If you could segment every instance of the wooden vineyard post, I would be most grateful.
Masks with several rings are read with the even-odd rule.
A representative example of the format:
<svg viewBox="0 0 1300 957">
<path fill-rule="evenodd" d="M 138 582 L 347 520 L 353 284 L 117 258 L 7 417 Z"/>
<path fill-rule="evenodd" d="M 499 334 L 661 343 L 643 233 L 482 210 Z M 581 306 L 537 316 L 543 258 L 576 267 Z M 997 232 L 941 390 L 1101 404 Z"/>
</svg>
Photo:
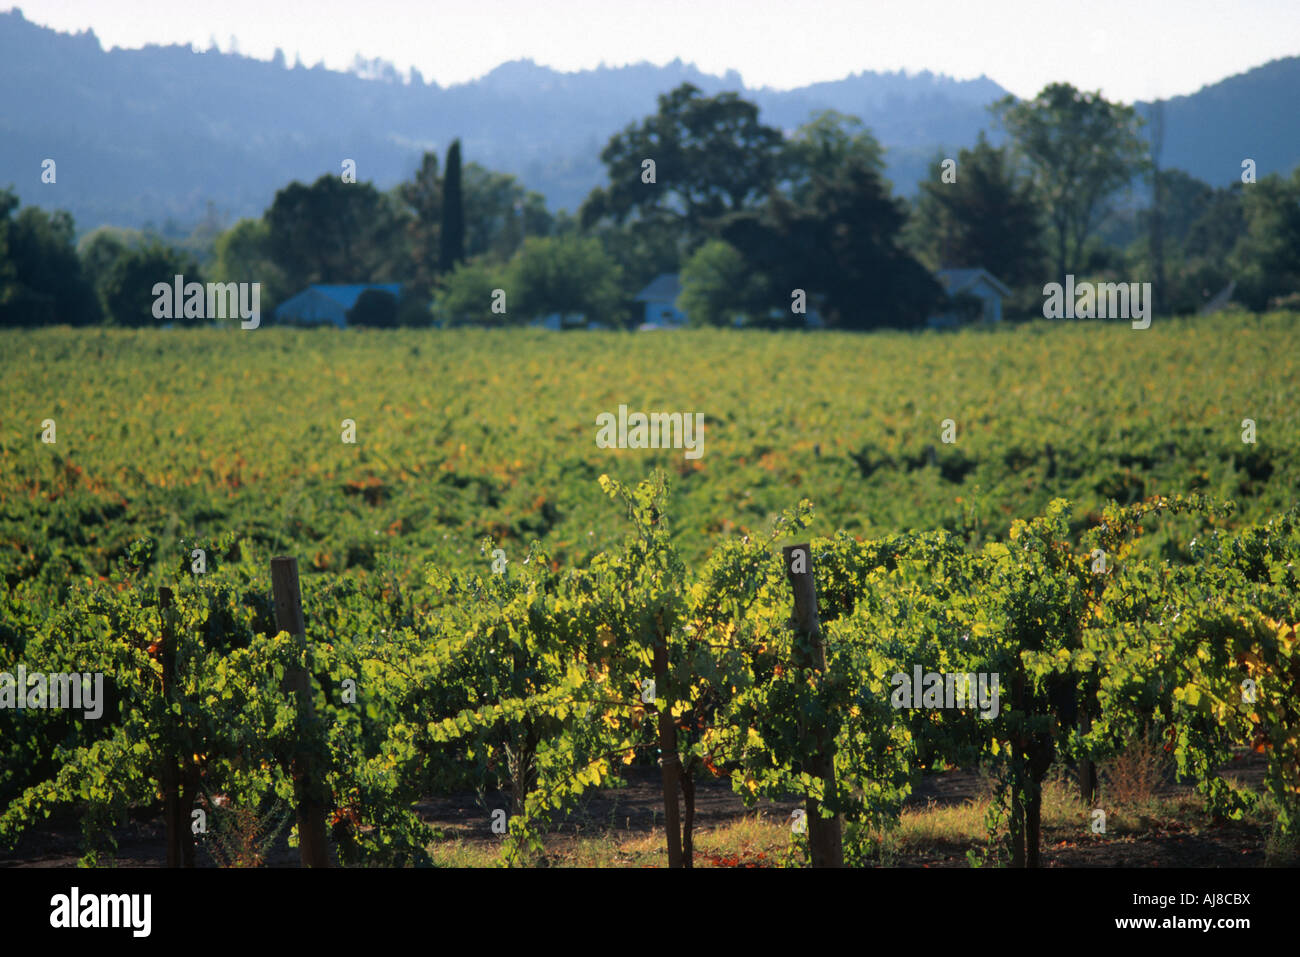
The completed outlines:
<svg viewBox="0 0 1300 957">
<path fill-rule="evenodd" d="M 160 656 L 162 668 L 162 694 L 171 746 L 162 758 L 161 779 L 164 798 L 164 815 L 166 839 L 166 866 L 171 867 L 193 867 L 193 848 L 192 835 L 183 816 L 180 790 L 181 782 L 179 731 L 179 722 L 175 720 L 171 708 L 176 691 L 176 642 L 169 614 L 174 594 L 169 587 L 161 586 L 158 593 L 161 622 Z"/>
<path fill-rule="evenodd" d="M 819 622 L 815 585 L 811 565 L 811 549 L 807 543 L 783 547 L 784 565 L 793 590 L 793 622 L 796 632 L 796 652 L 798 665 L 818 672 L 824 680 L 827 670 L 825 651 Z M 831 818 L 823 818 L 818 802 L 811 795 L 806 797 L 805 810 L 811 859 L 813 867 L 843 867 L 843 858 L 841 822 L 838 814 Z M 800 729 L 809 772 L 823 782 L 823 795 L 835 795 L 834 743 L 829 737 L 827 727 Z"/>
<path fill-rule="evenodd" d="M 670 708 L 660 705 L 658 699 L 667 691 L 668 658 L 667 635 L 663 626 L 663 614 L 661 609 L 653 652 L 653 661 L 656 689 L 656 700 L 653 706 L 657 713 L 658 735 L 660 751 L 668 863 L 670 868 L 685 867 L 678 795 L 682 771 L 677 748 L 677 735 Z"/>
<path fill-rule="evenodd" d="M 301 863 L 307 867 L 331 867 L 325 824 L 325 806 L 322 774 L 312 749 L 319 741 L 309 672 L 303 666 L 287 670 L 284 681 L 285 690 L 295 695 L 298 720 L 297 748 L 292 763 Z M 305 625 L 302 611 L 297 562 L 294 557 L 274 557 L 271 562 L 272 587 L 277 627 L 295 638 L 301 651 L 306 647 Z"/>
</svg>

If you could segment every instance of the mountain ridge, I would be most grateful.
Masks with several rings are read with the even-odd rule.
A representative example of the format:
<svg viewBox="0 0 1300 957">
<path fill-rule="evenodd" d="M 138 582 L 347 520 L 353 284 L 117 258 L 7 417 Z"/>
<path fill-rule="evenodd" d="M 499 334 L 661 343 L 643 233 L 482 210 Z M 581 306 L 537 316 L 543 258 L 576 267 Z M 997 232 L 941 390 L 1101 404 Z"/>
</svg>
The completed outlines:
<svg viewBox="0 0 1300 957">
<path fill-rule="evenodd" d="M 972 144 L 981 129 L 994 130 L 987 106 L 1007 92 L 988 76 L 963 81 L 928 71 L 863 72 L 790 90 L 745 87 L 734 69 L 718 77 L 677 59 L 661 66 L 645 63 L 561 72 L 526 58 L 501 63 L 476 80 L 443 87 L 410 70 L 404 77 L 383 60 L 357 61 L 370 75 L 286 63 L 281 51 L 270 61 L 179 44 L 105 49 L 92 30 L 66 34 L 32 23 L 13 10 L 0 14 L 0 77 L 10 94 L 0 105 L 0 185 L 13 183 L 23 203 L 70 210 L 82 232 L 100 225 L 193 224 L 213 205 L 220 220 L 260 214 L 284 184 L 339 172 L 344 159 L 356 160 L 359 177 L 385 189 L 410 176 L 427 148 L 442 153 L 453 138 L 461 138 L 465 158 L 514 175 L 555 207 L 573 210 L 605 176 L 598 154 L 611 135 L 656 109 L 656 96 L 689 81 L 708 95 L 731 89 L 759 104 L 763 121 L 790 131 L 820 108 L 859 115 L 886 148 L 887 174 L 900 194 L 911 194 L 933 156 Z M 1300 159 L 1300 131 L 1289 131 L 1259 103 L 1259 86 L 1300 99 L 1300 59 L 1287 57 L 1167 102 L 1164 166 L 1179 166 L 1220 186 L 1237 176 L 1244 156 L 1256 158 L 1261 174 Z M 41 183 L 41 162 L 48 157 L 58 162 L 56 184 Z"/>
</svg>

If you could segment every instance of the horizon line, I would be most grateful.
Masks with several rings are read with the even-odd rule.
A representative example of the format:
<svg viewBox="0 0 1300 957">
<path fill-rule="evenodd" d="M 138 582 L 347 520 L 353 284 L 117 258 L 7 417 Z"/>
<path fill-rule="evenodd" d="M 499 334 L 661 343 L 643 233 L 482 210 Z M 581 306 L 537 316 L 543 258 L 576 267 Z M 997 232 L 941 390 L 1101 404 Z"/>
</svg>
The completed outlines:
<svg viewBox="0 0 1300 957">
<path fill-rule="evenodd" d="M 720 74 L 703 70 L 693 61 L 686 61 L 679 55 L 659 63 L 647 58 L 614 63 L 602 60 L 597 66 L 567 70 L 540 62 L 533 56 L 517 57 L 501 61 L 477 76 L 447 84 L 424 77 L 423 71 L 412 65 L 404 69 L 382 57 L 366 57 L 354 50 L 351 66 L 343 68 L 327 66 L 322 58 L 310 66 L 303 62 L 299 51 L 295 51 L 292 65 L 287 51 L 280 46 L 267 58 L 239 51 L 239 37 L 232 34 L 233 46 L 223 51 L 213 40 L 207 48 L 200 48 L 195 42 L 181 43 L 148 42 L 138 45 L 113 45 L 107 48 L 92 26 L 73 33 L 28 19 L 19 5 L 13 4 L 0 15 L 15 15 L 24 22 L 61 36 L 93 38 L 102 53 L 181 49 L 199 55 L 217 54 L 273 66 L 278 52 L 283 58 L 285 72 L 321 70 L 372 82 L 383 82 L 392 85 L 415 86 L 414 75 L 419 74 L 421 86 L 441 91 L 479 84 L 501 68 L 516 64 L 528 65 L 561 77 L 574 77 L 590 73 L 619 71 L 647 67 L 660 70 L 679 65 L 687 72 L 694 72 L 705 78 L 725 82 L 733 76 L 739 80 L 740 91 L 755 93 L 790 93 L 843 82 L 866 76 L 916 78 L 930 77 L 955 84 L 991 82 L 1007 93 L 1016 96 L 1008 87 L 984 71 L 977 76 L 959 76 L 925 67 L 884 70 L 865 67 L 838 77 L 787 87 L 768 84 L 750 85 L 740 70 L 730 66 Z M 1203 84 L 1194 90 L 1153 99 L 1111 100 L 1131 105 L 1173 100 L 1194 95 L 1213 86 L 1284 60 L 1300 57 L 1298 53 L 1273 58 Z M 396 84 L 382 77 L 365 75 L 361 70 L 368 65 L 391 69 L 400 82 Z"/>
</svg>

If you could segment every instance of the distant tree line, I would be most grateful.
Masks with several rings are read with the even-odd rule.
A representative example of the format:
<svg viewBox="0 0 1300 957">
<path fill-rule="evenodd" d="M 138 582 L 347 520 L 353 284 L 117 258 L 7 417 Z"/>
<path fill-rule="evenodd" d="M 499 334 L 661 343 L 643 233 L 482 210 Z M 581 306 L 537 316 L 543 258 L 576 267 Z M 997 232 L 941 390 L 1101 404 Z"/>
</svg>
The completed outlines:
<svg viewBox="0 0 1300 957">
<path fill-rule="evenodd" d="M 951 156 L 936 156 L 915 200 L 896 197 L 884 175 L 884 149 L 857 118 L 832 111 L 818 112 L 790 135 L 760 122 L 758 106 L 731 92 L 708 96 L 687 83 L 659 98 L 658 111 L 614 134 L 600 153 L 609 181 L 592 191 L 575 216 L 549 211 L 543 198 L 510 176 L 462 160 L 459 140 L 440 158 L 427 151 L 411 178 L 387 191 L 332 175 L 282 188 L 262 216 L 221 229 L 206 222 L 183 244 L 132 230 L 103 227 L 77 240 L 70 215 L 19 205 L 12 191 L 0 191 L 0 325 L 154 325 L 152 285 L 181 273 L 188 281 L 261 282 L 263 314 L 311 283 L 404 283 L 400 304 L 381 294 L 362 295 L 348 319 L 360 325 L 520 324 L 548 314 L 578 314 L 617 328 L 637 324 L 636 292 L 661 273 L 680 273 L 683 292 L 678 304 L 696 324 L 759 326 L 801 325 L 791 306 L 799 291 L 831 328 L 915 327 L 948 302 L 933 273 L 943 267 L 985 267 L 1013 290 L 1005 312 L 1012 317 L 1041 315 L 1043 285 L 1066 275 L 1102 281 L 1151 281 L 1162 313 L 1192 313 L 1232 281 L 1235 301 L 1254 309 L 1300 304 L 1300 169 L 1218 189 L 1158 162 L 1158 138 L 1148 142 L 1135 109 L 1062 84 L 1051 84 L 1031 101 L 1006 98 L 991 107 L 1008 145 L 992 146 L 986 136 Z"/>
</svg>

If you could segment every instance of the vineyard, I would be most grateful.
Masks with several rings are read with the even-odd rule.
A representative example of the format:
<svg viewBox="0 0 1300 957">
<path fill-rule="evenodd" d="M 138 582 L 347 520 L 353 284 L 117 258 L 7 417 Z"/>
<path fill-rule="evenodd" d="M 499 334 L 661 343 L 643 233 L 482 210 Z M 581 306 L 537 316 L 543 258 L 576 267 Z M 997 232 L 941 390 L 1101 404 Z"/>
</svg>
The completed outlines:
<svg viewBox="0 0 1300 957">
<path fill-rule="evenodd" d="M 1095 767 L 1153 734 L 1216 821 L 1264 813 L 1278 842 L 1294 841 L 1300 824 L 1300 507 L 1300 370 L 1293 314 L 1159 321 L 1146 331 L 1086 322 L 943 334 L 548 334 L 543 332 L 47 331 L 0 334 L 5 399 L 0 427 L 0 674 L 103 674 L 103 711 L 0 706 L 0 855 L 57 810 L 80 818 L 85 861 L 108 860 L 114 826 L 129 809 L 165 817 L 169 858 L 192 863 L 197 843 L 225 864 L 258 860 L 262 850 L 217 836 L 287 828 L 307 864 L 418 865 L 435 860 L 439 836 L 415 809 L 428 796 L 474 791 L 491 796 L 502 864 L 540 861 L 551 829 L 588 794 L 620 786 L 634 769 L 652 769 L 663 800 L 658 832 L 670 865 L 696 864 L 696 789 L 721 779 L 748 807 L 770 798 L 804 810 L 787 863 L 874 865 L 921 781 L 952 770 L 977 770 L 993 781 L 984 842 L 969 864 L 1041 865 L 1044 781 L 1066 768 L 1088 809 L 1080 834 L 1106 809 Z M 703 453 L 597 446 L 596 418 L 620 408 L 703 413 Z M 1261 788 L 1243 788 L 1218 770 L 1245 750 L 1263 759 Z"/>
</svg>

